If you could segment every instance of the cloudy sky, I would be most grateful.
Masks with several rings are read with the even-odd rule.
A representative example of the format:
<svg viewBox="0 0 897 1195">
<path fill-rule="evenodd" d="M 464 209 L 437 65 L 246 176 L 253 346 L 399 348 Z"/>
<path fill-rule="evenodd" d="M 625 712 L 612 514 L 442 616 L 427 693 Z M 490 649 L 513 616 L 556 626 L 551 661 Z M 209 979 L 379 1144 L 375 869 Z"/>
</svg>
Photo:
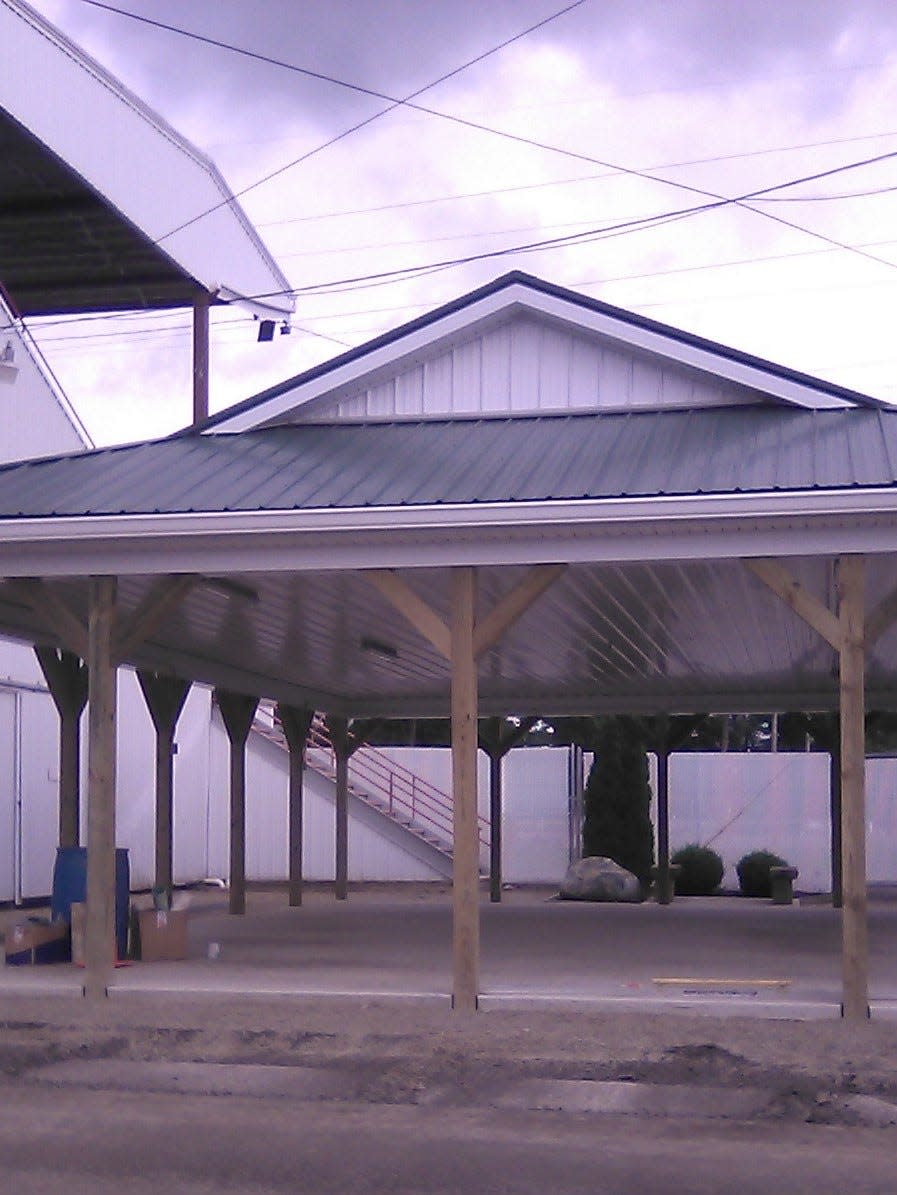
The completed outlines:
<svg viewBox="0 0 897 1195">
<path fill-rule="evenodd" d="M 421 95 L 415 101 L 441 116 L 399 106 L 326 148 L 327 143 L 388 106 L 383 100 L 136 21 L 80 0 L 30 1 L 216 161 L 252 219 L 298 295 L 293 334 L 258 345 L 252 320 L 233 308 L 215 312 L 212 337 L 211 405 L 218 410 L 512 269 L 521 269 L 681 328 L 897 402 L 897 157 L 840 169 L 897 151 L 897 4 L 886 0 L 588 0 Z M 398 99 L 407 96 L 563 8 L 560 0 L 149 0 L 111 0 L 113 6 Z M 190 345 L 187 313 L 163 313 L 111 323 L 33 326 L 41 346 L 97 443 L 164 434 L 189 421 Z M 700 190 L 731 199 L 835 169 L 840 172 L 712 210 L 625 229 L 615 227 L 711 202 Z M 473 258 L 480 259 L 378 281 L 372 275 Z M 520 245 L 586 233 L 579 242 L 526 251 Z M 299 158 L 305 159 L 259 187 L 251 184 Z"/>
</svg>

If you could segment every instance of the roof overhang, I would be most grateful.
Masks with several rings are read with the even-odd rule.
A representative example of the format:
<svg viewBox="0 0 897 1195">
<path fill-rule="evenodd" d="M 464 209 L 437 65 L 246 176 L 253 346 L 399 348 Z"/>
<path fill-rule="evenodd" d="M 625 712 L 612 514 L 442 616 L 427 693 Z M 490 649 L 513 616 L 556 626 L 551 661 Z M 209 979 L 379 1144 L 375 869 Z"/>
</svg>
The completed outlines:
<svg viewBox="0 0 897 1195">
<path fill-rule="evenodd" d="M 255 572 L 341 571 L 354 569 L 586 563 L 716 560 L 757 556 L 795 556 L 855 552 L 878 554 L 897 552 L 897 489 L 630 499 L 606 499 L 590 502 L 514 503 L 280 511 L 203 512 L 0 520 L 0 574 L 7 576 L 64 576 L 130 572 L 161 574 L 196 571 Z"/>
<path fill-rule="evenodd" d="M 17 315 L 32 316 L 73 312 L 190 306 L 200 293 L 222 302 L 245 300 L 261 313 L 279 315 L 294 310 L 291 289 L 213 164 L 105 70 L 21 0 L 0 0 L 0 281 Z"/>
</svg>

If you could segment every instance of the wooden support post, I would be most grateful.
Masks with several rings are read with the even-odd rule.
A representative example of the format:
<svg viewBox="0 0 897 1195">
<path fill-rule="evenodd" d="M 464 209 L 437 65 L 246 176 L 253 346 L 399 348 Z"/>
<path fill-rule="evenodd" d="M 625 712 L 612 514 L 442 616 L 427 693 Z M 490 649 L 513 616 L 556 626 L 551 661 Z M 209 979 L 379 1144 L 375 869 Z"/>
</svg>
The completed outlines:
<svg viewBox="0 0 897 1195">
<path fill-rule="evenodd" d="M 336 773 L 335 839 L 335 896 L 337 900 L 346 900 L 348 895 L 348 768 L 351 753 L 348 734 L 348 720 L 344 717 L 328 715 L 327 722 L 335 755 Z"/>
<path fill-rule="evenodd" d="M 451 648 L 452 787 L 453 797 L 453 1008 L 459 1012 L 471 1012 L 477 1009 L 479 976 L 479 847 L 477 820 L 477 677 L 474 651 L 475 571 L 468 567 L 456 567 L 452 574 Z"/>
<path fill-rule="evenodd" d="M 303 865 L 303 780 L 306 741 L 315 711 L 278 704 L 277 711 L 289 749 L 288 874 L 289 906 L 298 908 L 302 903 Z"/>
<path fill-rule="evenodd" d="M 869 1014 L 868 989 L 868 942 L 866 868 L 865 766 L 864 633 L 864 557 L 846 556 L 839 561 L 838 574 L 839 619 L 842 635 L 840 654 L 840 682 L 843 911 L 842 915 L 843 1017 L 851 1021 L 865 1020 Z"/>
<path fill-rule="evenodd" d="M 668 781 L 669 765 L 669 756 L 667 750 L 660 748 L 657 752 L 657 822 L 658 844 L 657 875 L 657 904 L 669 905 L 672 895 L 672 889 L 670 877 L 669 840 L 669 785 Z"/>
<path fill-rule="evenodd" d="M 193 308 L 193 424 L 197 425 L 207 419 L 209 412 L 209 319 L 210 297 L 207 292 L 195 296 Z"/>
<path fill-rule="evenodd" d="M 244 915 L 246 903 L 245 858 L 245 746 L 258 703 L 258 698 L 216 689 L 216 697 L 230 742 L 230 847 L 229 914 Z"/>
<path fill-rule="evenodd" d="M 58 846 L 71 847 L 80 845 L 80 721 L 88 694 L 88 680 L 87 667 L 77 655 L 68 651 L 37 645 L 34 650 L 60 717 Z"/>
<path fill-rule="evenodd" d="M 85 956 L 86 970 L 84 991 L 89 1000 L 104 998 L 116 957 L 115 930 L 115 812 L 117 675 L 112 653 L 117 584 L 114 577 L 94 577 L 90 583 L 88 638 L 89 701 L 89 750 Z"/>
<path fill-rule="evenodd" d="M 138 680 L 149 710 L 156 734 L 155 807 L 155 886 L 170 894 L 173 884 L 173 763 L 175 728 L 190 688 L 190 682 L 145 671 L 138 671 Z"/>
</svg>

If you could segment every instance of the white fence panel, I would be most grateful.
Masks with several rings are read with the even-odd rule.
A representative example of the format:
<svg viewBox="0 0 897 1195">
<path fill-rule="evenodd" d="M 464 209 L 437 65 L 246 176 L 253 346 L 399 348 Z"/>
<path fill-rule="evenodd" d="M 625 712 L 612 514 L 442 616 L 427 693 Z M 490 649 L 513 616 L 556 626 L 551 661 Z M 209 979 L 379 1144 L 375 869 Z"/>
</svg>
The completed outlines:
<svg viewBox="0 0 897 1195">
<path fill-rule="evenodd" d="M 505 758 L 503 782 L 503 879 L 512 883 L 560 882 L 568 865 L 568 754 L 565 750 L 547 747 L 513 749 Z"/>
</svg>

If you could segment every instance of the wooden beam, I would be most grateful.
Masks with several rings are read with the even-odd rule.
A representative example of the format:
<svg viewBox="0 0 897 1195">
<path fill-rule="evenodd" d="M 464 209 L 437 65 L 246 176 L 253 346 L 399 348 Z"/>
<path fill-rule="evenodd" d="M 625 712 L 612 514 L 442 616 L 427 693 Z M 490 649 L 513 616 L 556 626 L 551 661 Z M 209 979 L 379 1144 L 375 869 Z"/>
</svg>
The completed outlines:
<svg viewBox="0 0 897 1195">
<path fill-rule="evenodd" d="M 258 703 L 258 698 L 223 690 L 216 690 L 215 694 L 230 743 L 230 837 L 229 914 L 244 915 L 246 904 L 245 855 L 245 746 Z"/>
<path fill-rule="evenodd" d="M 451 643 L 450 630 L 440 615 L 429 606 L 404 580 L 391 570 L 365 570 L 359 574 L 371 583 L 444 657 L 449 658 L 451 654 Z"/>
<path fill-rule="evenodd" d="M 474 653 L 477 658 L 496 643 L 508 628 L 522 616 L 534 603 L 567 569 L 565 564 L 532 567 L 523 580 L 501 599 L 476 628 L 474 634 Z"/>
<path fill-rule="evenodd" d="M 477 1008 L 479 976 L 479 847 L 477 815 L 477 676 L 474 649 L 475 571 L 468 567 L 456 567 L 452 572 L 451 665 L 453 838 L 453 1008 L 459 1012 L 472 1012 Z"/>
<path fill-rule="evenodd" d="M 118 662 L 124 662 L 164 621 L 173 610 L 179 605 L 196 582 L 198 577 L 190 575 L 159 577 L 116 636 L 115 653 Z"/>
<path fill-rule="evenodd" d="M 116 959 L 115 928 L 115 865 L 116 825 L 115 808 L 117 675 L 112 653 L 116 596 L 116 578 L 95 576 L 90 582 L 88 638 L 89 700 L 88 798 L 85 957 L 85 996 L 94 1001 L 104 998 Z"/>
<path fill-rule="evenodd" d="M 64 847 L 78 846 L 80 842 L 80 761 L 81 757 L 80 722 L 88 694 L 88 668 L 78 656 L 65 650 L 37 645 L 34 650 L 60 718 L 58 821 L 58 845 Z"/>
<path fill-rule="evenodd" d="M 290 907 L 299 907 L 302 903 L 303 871 L 303 787 L 305 752 L 308 735 L 315 711 L 278 703 L 277 712 L 289 749 L 288 832 L 288 898 Z"/>
<path fill-rule="evenodd" d="M 872 648 L 877 641 L 897 620 L 897 588 L 887 596 L 871 611 L 866 620 L 865 637 L 865 642 L 867 650 Z"/>
<path fill-rule="evenodd" d="M 815 630 L 836 650 L 840 650 L 842 629 L 839 619 L 818 599 L 807 591 L 787 570 L 779 561 L 770 559 L 746 559 L 744 562 L 747 568 L 788 605 L 798 616 Z"/>
<path fill-rule="evenodd" d="M 72 610 L 64 600 L 41 580 L 35 578 L 9 579 L 6 584 L 10 590 L 39 615 L 47 628 L 60 643 L 82 659 L 88 659 L 88 630 L 81 618 Z"/>
<path fill-rule="evenodd" d="M 169 893 L 173 886 L 173 771 L 174 739 L 177 722 L 191 687 L 187 681 L 142 670 L 136 674 L 153 722 L 156 736 L 155 793 L 155 886 Z"/>
<path fill-rule="evenodd" d="M 194 297 L 193 312 L 193 362 L 192 367 L 193 389 L 193 425 L 201 424 L 209 415 L 209 311 L 211 298 L 208 293 L 204 292 Z"/>
<path fill-rule="evenodd" d="M 868 1018 L 868 937 L 866 871 L 864 643 L 864 557 L 851 555 L 841 558 L 838 565 L 837 584 L 842 645 L 840 653 L 840 683 L 842 839 L 842 961 L 843 983 L 842 1014 L 846 1020 L 859 1021 Z"/>
</svg>

